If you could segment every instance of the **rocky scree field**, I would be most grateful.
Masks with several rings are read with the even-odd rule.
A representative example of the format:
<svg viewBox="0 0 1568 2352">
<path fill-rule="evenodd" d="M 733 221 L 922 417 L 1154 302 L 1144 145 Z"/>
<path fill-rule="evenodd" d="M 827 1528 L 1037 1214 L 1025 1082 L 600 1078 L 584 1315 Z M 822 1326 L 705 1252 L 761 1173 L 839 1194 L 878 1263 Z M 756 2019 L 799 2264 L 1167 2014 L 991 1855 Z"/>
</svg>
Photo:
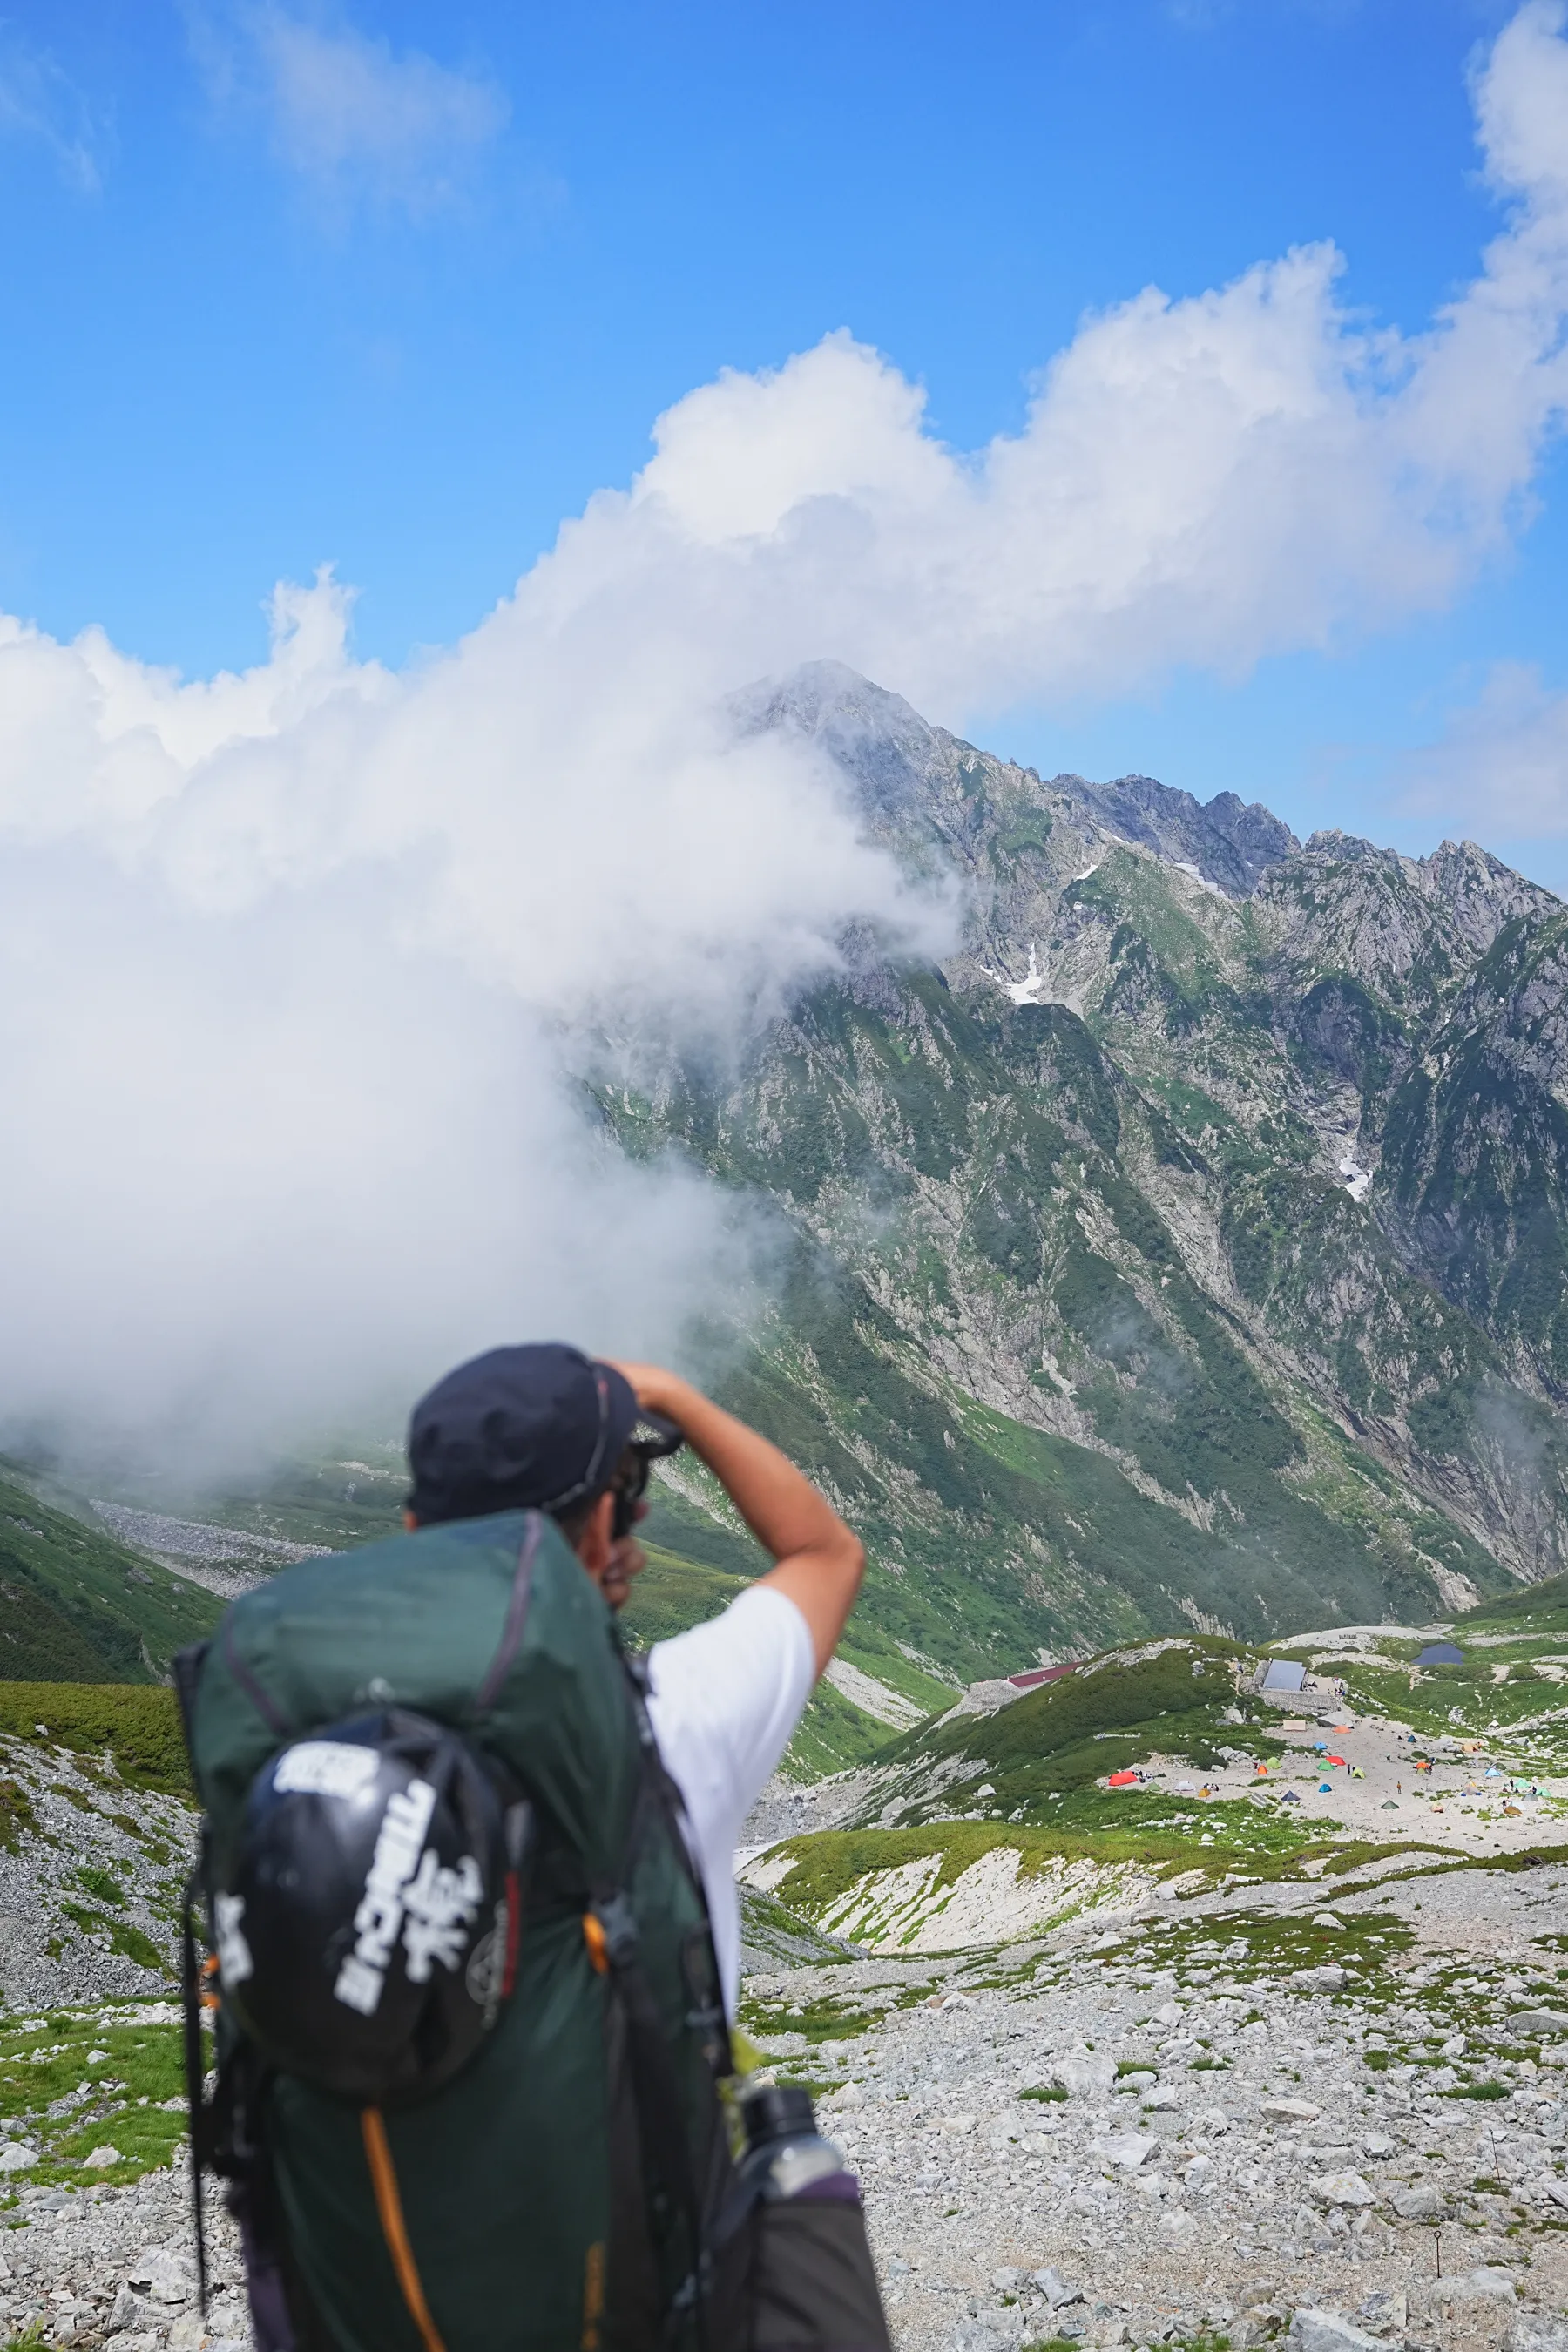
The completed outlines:
<svg viewBox="0 0 1568 2352">
<path fill-rule="evenodd" d="M 744 1868 L 750 1961 L 743 2022 L 780 2074 L 806 2080 L 861 2179 L 899 2346 L 1003 2352 L 1025 2346 L 1355 2347 L 1568 2346 L 1568 1706 L 1544 1666 L 1567 1626 L 1568 1584 L 1446 1626 L 1332 1628 L 1261 1654 L 1202 1636 L 1126 1646 L 1024 1696 L 980 1684 L 942 1719 L 812 1789 L 780 1782 L 756 1811 Z M 1272 1654 L 1309 1666 L 1305 1691 L 1264 1696 L 1255 1685 Z M 1448 1635 L 1462 1666 L 1416 1666 L 1422 1648 Z"/>
</svg>

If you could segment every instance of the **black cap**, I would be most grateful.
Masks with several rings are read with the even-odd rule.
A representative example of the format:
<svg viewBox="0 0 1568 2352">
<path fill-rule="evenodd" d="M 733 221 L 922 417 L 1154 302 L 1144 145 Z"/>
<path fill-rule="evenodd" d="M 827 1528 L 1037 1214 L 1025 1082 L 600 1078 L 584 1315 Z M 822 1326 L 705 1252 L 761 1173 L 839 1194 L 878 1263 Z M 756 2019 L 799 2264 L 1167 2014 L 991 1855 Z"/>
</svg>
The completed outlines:
<svg viewBox="0 0 1568 2352">
<path fill-rule="evenodd" d="M 639 1408 L 633 1388 L 618 1370 L 563 1343 L 537 1343 L 496 1349 L 455 1369 L 421 1399 L 411 1414 L 407 1451 L 413 1481 L 407 1506 L 422 1525 L 526 1507 L 558 1513 L 591 1501 L 608 1488 L 628 1446 L 650 1460 L 674 1452 L 683 1441 L 676 1424 Z"/>
</svg>

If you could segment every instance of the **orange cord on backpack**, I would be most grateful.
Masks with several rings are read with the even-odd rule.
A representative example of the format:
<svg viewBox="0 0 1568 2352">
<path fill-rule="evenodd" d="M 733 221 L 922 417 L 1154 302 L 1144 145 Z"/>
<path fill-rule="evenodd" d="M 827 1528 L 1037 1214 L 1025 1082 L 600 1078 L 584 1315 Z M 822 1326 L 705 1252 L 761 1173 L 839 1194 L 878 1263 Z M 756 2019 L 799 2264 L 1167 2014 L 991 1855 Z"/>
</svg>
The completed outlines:
<svg viewBox="0 0 1568 2352">
<path fill-rule="evenodd" d="M 608 1973 L 609 1959 L 605 1932 L 601 1921 L 595 1914 L 589 1912 L 584 1916 L 584 1937 L 591 1963 L 596 1972 L 602 1975 Z"/>
<path fill-rule="evenodd" d="M 362 2134 L 383 2232 L 405 2301 L 427 2352 L 446 2352 L 429 2311 L 407 2235 L 393 2159 L 381 2111 L 374 2106 L 362 2110 Z"/>
</svg>

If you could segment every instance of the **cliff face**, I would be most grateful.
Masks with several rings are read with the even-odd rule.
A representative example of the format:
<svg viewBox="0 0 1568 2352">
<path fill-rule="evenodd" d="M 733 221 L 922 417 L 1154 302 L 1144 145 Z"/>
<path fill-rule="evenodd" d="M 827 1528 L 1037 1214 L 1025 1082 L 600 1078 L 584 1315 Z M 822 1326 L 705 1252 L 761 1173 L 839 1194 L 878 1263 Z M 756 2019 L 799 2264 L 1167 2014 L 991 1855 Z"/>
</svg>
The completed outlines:
<svg viewBox="0 0 1568 2352">
<path fill-rule="evenodd" d="M 737 1076 L 668 1068 L 641 1094 L 605 1089 L 605 1114 L 630 1149 L 672 1143 L 777 1204 L 788 1236 L 780 1302 L 734 1387 L 826 1475 L 868 1532 L 878 1567 L 869 1615 L 913 1651 L 966 1667 L 1185 1622 L 1259 1634 L 1312 1623 L 1439 1614 L 1478 1591 L 1568 1568 L 1568 1464 L 1559 1408 L 1568 1385 L 1568 1268 L 1560 1234 L 1568 1163 L 1568 911 L 1472 844 L 1414 861 L 1337 833 L 1300 844 L 1268 811 L 1224 794 L 1205 807 L 1146 778 L 1042 780 L 927 725 L 907 704 L 831 664 L 738 698 L 737 724 L 805 736 L 835 761 L 871 830 L 919 874 L 958 877 L 967 911 L 962 948 L 938 970 L 894 969 L 863 949 L 850 975 L 793 1009 Z"/>
</svg>

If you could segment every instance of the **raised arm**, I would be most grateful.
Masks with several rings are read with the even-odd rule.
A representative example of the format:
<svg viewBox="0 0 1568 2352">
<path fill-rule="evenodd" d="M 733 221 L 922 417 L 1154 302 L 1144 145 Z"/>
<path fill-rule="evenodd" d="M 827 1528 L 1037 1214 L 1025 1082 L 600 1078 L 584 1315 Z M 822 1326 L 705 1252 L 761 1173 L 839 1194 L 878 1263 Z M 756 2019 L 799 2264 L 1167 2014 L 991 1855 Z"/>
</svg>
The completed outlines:
<svg viewBox="0 0 1568 2352">
<path fill-rule="evenodd" d="M 775 1566 L 761 1581 L 784 1592 L 798 1608 L 812 1635 L 819 1676 L 833 1655 L 859 1588 L 865 1563 L 864 1547 L 813 1485 L 775 1446 L 677 1375 L 658 1367 L 621 1361 L 618 1368 L 633 1385 L 640 1404 L 678 1423 L 691 1448 L 718 1479 Z"/>
</svg>

